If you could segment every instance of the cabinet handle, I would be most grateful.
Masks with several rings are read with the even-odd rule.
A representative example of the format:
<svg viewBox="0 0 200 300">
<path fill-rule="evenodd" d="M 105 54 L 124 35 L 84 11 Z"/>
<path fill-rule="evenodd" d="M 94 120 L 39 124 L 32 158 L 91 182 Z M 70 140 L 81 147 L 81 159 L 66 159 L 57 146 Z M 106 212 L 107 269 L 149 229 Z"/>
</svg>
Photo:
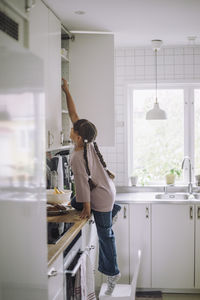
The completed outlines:
<svg viewBox="0 0 200 300">
<path fill-rule="evenodd" d="M 147 206 L 146 209 L 146 218 L 149 218 L 149 210 Z"/>
<path fill-rule="evenodd" d="M 56 269 L 55 271 L 55 268 L 52 268 L 48 273 L 48 278 L 57 276 L 58 273 Z"/>
<path fill-rule="evenodd" d="M 52 145 L 54 141 L 54 137 L 52 133 L 49 131 L 48 132 L 48 148 Z"/>
<path fill-rule="evenodd" d="M 128 218 L 127 217 L 127 210 L 125 205 L 124 207 L 124 219 Z"/>
<path fill-rule="evenodd" d="M 60 135 L 60 144 L 63 145 L 64 141 L 64 134 L 61 130 Z"/>
<path fill-rule="evenodd" d="M 193 219 L 193 208 L 194 207 L 190 206 L 190 219 Z"/>
<path fill-rule="evenodd" d="M 197 218 L 200 219 L 200 207 L 197 207 Z"/>
</svg>

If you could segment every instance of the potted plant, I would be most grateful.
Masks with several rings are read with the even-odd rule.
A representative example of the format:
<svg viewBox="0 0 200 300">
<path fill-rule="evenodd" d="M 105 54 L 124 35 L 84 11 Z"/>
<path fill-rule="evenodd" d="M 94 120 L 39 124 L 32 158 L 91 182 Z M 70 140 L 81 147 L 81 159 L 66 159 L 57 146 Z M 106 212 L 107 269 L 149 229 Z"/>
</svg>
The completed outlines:
<svg viewBox="0 0 200 300">
<path fill-rule="evenodd" d="M 172 184 L 172 186 L 175 182 L 175 180 L 176 176 L 180 177 L 181 175 L 182 170 L 177 168 L 174 168 L 170 169 L 170 171 L 166 174 L 165 179 L 166 177 L 166 183 L 167 185 Z"/>
</svg>

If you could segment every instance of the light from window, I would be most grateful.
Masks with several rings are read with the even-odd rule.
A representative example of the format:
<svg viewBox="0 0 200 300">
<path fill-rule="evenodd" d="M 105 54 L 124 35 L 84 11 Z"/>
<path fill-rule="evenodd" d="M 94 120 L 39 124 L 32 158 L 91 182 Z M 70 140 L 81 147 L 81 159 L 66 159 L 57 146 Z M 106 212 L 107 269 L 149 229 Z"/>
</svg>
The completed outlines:
<svg viewBox="0 0 200 300">
<path fill-rule="evenodd" d="M 195 89 L 194 92 L 194 109 L 195 131 L 195 175 L 200 174 L 200 89 Z"/>
<path fill-rule="evenodd" d="M 132 114 L 133 118 L 132 127 L 132 149 L 131 153 L 132 157 L 132 173 L 138 175 L 138 183 L 143 185 L 152 184 L 161 184 L 165 183 L 165 175 L 174 169 L 175 173 L 181 171 L 181 163 L 184 156 L 184 93 L 183 89 L 160 89 L 158 92 L 158 99 L 160 108 L 165 110 L 167 114 L 167 120 L 146 120 L 145 117 L 147 111 L 152 108 L 155 101 L 155 91 L 151 89 L 145 89 L 141 90 L 133 90 L 133 100 L 132 104 L 133 110 Z M 181 177 L 176 176 L 176 181 L 181 180 Z"/>
</svg>

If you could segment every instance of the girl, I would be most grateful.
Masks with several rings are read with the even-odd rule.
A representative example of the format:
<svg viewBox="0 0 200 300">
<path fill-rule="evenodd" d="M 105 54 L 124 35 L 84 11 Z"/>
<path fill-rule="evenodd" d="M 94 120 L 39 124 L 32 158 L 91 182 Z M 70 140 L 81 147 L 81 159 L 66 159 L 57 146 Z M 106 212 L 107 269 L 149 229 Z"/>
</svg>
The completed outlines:
<svg viewBox="0 0 200 300">
<path fill-rule="evenodd" d="M 106 294 L 111 295 L 115 286 L 121 275 L 118 268 L 114 233 L 112 229 L 112 219 L 121 208 L 119 205 L 114 204 L 116 191 L 113 181 L 114 176 L 107 168 L 103 158 L 95 141 L 97 135 L 97 131 L 95 125 L 85 119 L 79 119 L 75 106 L 67 85 L 67 82 L 64 78 L 62 88 L 65 93 L 66 97 L 69 114 L 73 125 L 70 136 L 75 146 L 71 158 L 71 165 L 74 176 L 76 191 L 76 201 L 71 202 L 72 206 L 80 210 L 81 210 L 80 218 L 86 218 L 90 217 L 91 211 L 93 212 L 99 240 L 99 265 L 98 270 L 107 276 L 107 287 Z"/>
</svg>

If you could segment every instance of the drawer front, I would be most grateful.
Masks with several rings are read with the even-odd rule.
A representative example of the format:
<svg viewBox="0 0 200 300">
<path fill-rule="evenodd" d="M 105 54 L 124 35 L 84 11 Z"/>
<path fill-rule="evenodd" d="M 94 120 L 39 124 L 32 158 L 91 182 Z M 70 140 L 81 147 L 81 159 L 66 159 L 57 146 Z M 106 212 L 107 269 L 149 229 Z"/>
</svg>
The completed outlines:
<svg viewBox="0 0 200 300">
<path fill-rule="evenodd" d="M 48 299 L 51 300 L 59 299 L 59 300 L 63 299 L 63 288 L 64 284 L 63 265 L 63 254 L 61 254 L 48 269 Z"/>
</svg>

